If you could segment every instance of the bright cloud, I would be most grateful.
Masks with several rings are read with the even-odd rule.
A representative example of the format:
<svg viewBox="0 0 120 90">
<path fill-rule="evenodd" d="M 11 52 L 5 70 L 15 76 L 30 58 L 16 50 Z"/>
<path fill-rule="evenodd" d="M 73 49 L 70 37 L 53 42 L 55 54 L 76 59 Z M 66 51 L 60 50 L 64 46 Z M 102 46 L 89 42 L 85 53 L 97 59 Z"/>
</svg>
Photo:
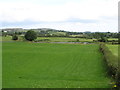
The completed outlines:
<svg viewBox="0 0 120 90">
<path fill-rule="evenodd" d="M 43 0 L 36 0 L 22 1 L 22 0 L 18 2 L 13 0 L 14 1 L 9 2 L 5 0 L 0 3 L 0 22 L 4 23 L 3 24 L 1 28 L 10 27 L 17 27 L 19 26 L 25 28 L 42 28 L 40 27 L 48 28 L 52 28 L 65 30 L 70 31 L 111 31 L 116 32 L 118 27 L 117 25 L 118 7 L 118 1 L 116 0 L 65 0 L 67 1 L 59 0 L 58 1 L 59 3 L 56 2 L 57 0 L 51 0 L 52 3 L 47 3 L 47 1 L 50 2 L 50 0 L 45 0 L 43 3 Z"/>
</svg>

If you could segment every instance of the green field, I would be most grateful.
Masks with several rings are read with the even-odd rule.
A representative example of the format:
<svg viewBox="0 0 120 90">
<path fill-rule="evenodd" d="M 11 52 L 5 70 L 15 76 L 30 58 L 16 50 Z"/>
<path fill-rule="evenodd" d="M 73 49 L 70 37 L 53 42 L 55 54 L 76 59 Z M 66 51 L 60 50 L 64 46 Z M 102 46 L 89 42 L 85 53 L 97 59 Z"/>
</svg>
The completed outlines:
<svg viewBox="0 0 120 90">
<path fill-rule="evenodd" d="M 94 40 L 92 39 L 79 38 L 74 38 L 62 37 L 38 37 L 37 40 L 48 39 L 52 42 L 74 42 L 78 40 L 81 42 L 92 42 Z"/>
<path fill-rule="evenodd" d="M 1 37 L 0 35 L 0 41 L 13 41 L 12 38 L 12 36 L 8 36 L 4 37 L 6 36 Z M 19 36 L 19 40 L 22 41 L 23 40 L 21 36 Z"/>
<path fill-rule="evenodd" d="M 106 88 L 110 87 L 110 80 L 106 75 L 106 71 L 101 53 L 99 51 L 99 46 L 95 44 L 91 45 L 65 44 L 57 44 L 41 43 L 37 43 L 17 42 L 4 42 L 3 45 L 3 88 L 53 88 Z"/>
<path fill-rule="evenodd" d="M 107 46 L 114 55 L 118 57 L 118 45 L 107 45 Z"/>
<path fill-rule="evenodd" d="M 37 37 L 36 41 L 37 40 L 42 40 L 40 41 L 44 40 L 43 41 L 46 39 L 50 39 L 46 42 L 76 42 L 78 40 L 81 42 L 94 42 L 92 41 L 97 39 L 92 39 L 80 38 L 76 38 L 62 37 Z M 3 36 L 2 38 L 0 35 L 0 41 L 13 41 L 12 38 L 12 36 L 6 36 L 8 37 Z M 22 41 L 23 39 L 23 37 L 19 36 L 19 41 Z M 119 40 L 115 38 L 114 38 L 110 38 L 107 40 Z"/>
<path fill-rule="evenodd" d="M 49 39 L 49 42 L 72 42 L 73 41 L 74 42 L 78 40 L 81 42 L 92 42 L 94 40 L 92 39 L 79 38 L 75 38 L 61 37 L 38 37 L 37 40 L 40 40 Z M 12 41 L 12 37 L 10 36 L 6 36 L 8 37 L 0 37 L 0 41 Z M 19 35 L 19 40 L 22 41 L 22 37 L 20 36 Z"/>
<path fill-rule="evenodd" d="M 0 41 L 13 41 L 11 39 L 13 38 L 11 36 L 3 37 L 0 36 Z"/>
</svg>

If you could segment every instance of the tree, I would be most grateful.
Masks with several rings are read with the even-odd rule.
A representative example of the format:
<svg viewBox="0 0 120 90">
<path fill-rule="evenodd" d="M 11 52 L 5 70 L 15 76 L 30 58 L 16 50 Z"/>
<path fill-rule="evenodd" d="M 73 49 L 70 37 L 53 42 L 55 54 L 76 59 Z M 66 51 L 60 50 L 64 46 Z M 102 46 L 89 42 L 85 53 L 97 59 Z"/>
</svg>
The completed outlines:
<svg viewBox="0 0 120 90">
<path fill-rule="evenodd" d="M 18 36 L 17 35 L 13 35 L 12 38 L 12 40 L 18 40 Z"/>
<path fill-rule="evenodd" d="M 105 37 L 100 37 L 102 38 L 98 39 L 98 41 L 103 42 L 107 42 L 109 40 Z"/>
<path fill-rule="evenodd" d="M 33 40 L 37 39 L 37 33 L 31 30 L 27 31 L 27 33 L 25 35 L 25 39 L 29 41 L 33 41 Z"/>
</svg>

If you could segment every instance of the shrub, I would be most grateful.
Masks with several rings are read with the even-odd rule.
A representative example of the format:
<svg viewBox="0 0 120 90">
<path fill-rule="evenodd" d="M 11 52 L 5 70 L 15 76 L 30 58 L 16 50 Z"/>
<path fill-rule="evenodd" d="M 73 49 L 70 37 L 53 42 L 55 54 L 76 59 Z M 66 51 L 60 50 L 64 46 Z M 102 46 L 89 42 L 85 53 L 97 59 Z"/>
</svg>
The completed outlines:
<svg viewBox="0 0 120 90">
<path fill-rule="evenodd" d="M 13 35 L 12 38 L 12 40 L 18 40 L 18 36 L 17 35 Z"/>
<path fill-rule="evenodd" d="M 80 42 L 79 39 L 76 39 L 76 42 Z"/>
<path fill-rule="evenodd" d="M 49 39 L 43 39 L 39 40 L 35 40 L 35 42 L 47 42 L 51 40 Z"/>
<path fill-rule="evenodd" d="M 97 40 L 100 42 L 107 42 L 109 40 L 105 37 L 101 37 L 101 38 Z"/>
<path fill-rule="evenodd" d="M 118 60 L 117 62 L 118 58 L 119 57 L 114 56 L 112 52 L 110 51 L 106 45 L 102 43 L 101 45 L 100 43 L 100 50 L 102 53 L 104 57 L 104 59 L 106 63 L 108 70 L 108 74 L 112 76 L 116 81 L 116 83 L 118 86 L 119 88 L 120 86 L 120 71 L 118 67 Z"/>
<path fill-rule="evenodd" d="M 35 32 L 31 30 L 27 31 L 27 33 L 25 35 L 25 39 L 29 41 L 33 41 L 33 40 L 37 39 L 37 35 L 36 32 Z"/>
</svg>

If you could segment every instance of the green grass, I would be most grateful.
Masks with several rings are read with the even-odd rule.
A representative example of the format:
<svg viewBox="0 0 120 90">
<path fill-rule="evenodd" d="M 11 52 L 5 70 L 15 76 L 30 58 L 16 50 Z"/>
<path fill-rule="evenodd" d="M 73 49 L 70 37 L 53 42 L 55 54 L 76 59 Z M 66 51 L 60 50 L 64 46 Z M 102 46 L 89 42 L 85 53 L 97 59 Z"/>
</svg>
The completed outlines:
<svg viewBox="0 0 120 90">
<path fill-rule="evenodd" d="M 6 36 L 1 37 L 3 36 L 0 36 L 0 41 L 13 41 L 11 39 L 13 38 L 10 36 L 4 37 Z"/>
<path fill-rule="evenodd" d="M 68 42 L 77 41 L 75 40 L 79 39 L 80 42 L 92 42 L 94 40 L 90 39 L 80 38 L 74 38 L 62 37 L 38 37 L 37 40 L 49 39 L 51 43 L 52 42 Z M 11 36 L 3 37 L 0 36 L 0 41 L 13 41 L 11 39 L 13 38 Z M 19 40 L 21 41 L 22 39 L 23 38 L 19 36 Z"/>
<path fill-rule="evenodd" d="M 112 63 L 114 67 L 118 68 L 118 61 L 120 61 L 118 57 L 118 45 L 114 45 L 108 44 L 106 45 L 111 52 L 112 55 L 111 56 L 113 55 L 114 57 L 113 58 L 111 57 L 113 59 L 109 59 L 111 63 L 111 65 Z"/>
<path fill-rule="evenodd" d="M 1 37 L 0 35 L 0 41 L 13 41 L 12 38 L 12 36 L 8 36 L 4 37 L 6 36 Z M 20 42 L 21 41 L 23 40 L 23 37 L 20 36 L 18 37 Z"/>
<path fill-rule="evenodd" d="M 118 40 L 118 38 L 108 38 L 108 40 Z"/>
<path fill-rule="evenodd" d="M 107 46 L 114 55 L 118 57 L 118 45 L 107 45 Z"/>
<path fill-rule="evenodd" d="M 37 40 L 48 39 L 52 42 L 70 42 L 78 40 L 77 39 L 81 42 L 92 42 L 94 40 L 92 39 L 79 38 L 74 38 L 62 37 L 38 37 Z"/>
<path fill-rule="evenodd" d="M 110 83 L 110 79 L 106 77 L 105 67 L 104 66 L 101 53 L 99 51 L 99 46 L 97 45 L 86 45 L 66 44 L 59 44 L 39 43 L 26 43 L 20 42 L 10 43 L 4 42 L 3 45 L 3 88 L 47 88 L 45 87 L 52 88 L 108 88 Z"/>
<path fill-rule="evenodd" d="M 75 40 L 79 39 L 80 42 L 94 42 L 92 41 L 97 39 L 90 39 L 80 38 L 75 38 L 61 37 L 38 37 L 37 40 L 49 39 L 51 43 L 52 42 L 68 42 L 77 41 Z M 13 38 L 11 36 L 3 37 L 0 36 L 0 41 L 13 41 L 11 39 Z M 116 38 L 110 38 L 107 40 L 119 40 Z M 22 37 L 20 35 L 19 38 L 20 42 L 22 39 Z M 64 32 L 59 32 L 60 34 Z"/>
</svg>

